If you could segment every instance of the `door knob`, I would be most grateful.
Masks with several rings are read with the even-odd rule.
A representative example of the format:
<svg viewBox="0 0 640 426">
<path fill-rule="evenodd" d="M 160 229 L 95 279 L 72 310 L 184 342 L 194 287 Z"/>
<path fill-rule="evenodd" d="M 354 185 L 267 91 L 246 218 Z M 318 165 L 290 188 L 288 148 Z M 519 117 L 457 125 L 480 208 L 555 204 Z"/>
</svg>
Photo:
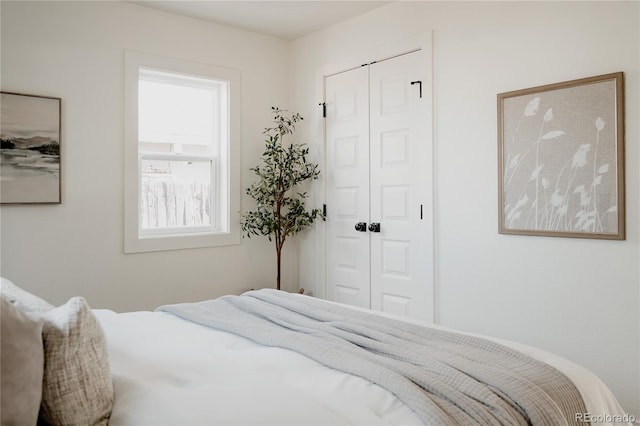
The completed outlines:
<svg viewBox="0 0 640 426">
<path fill-rule="evenodd" d="M 358 222 L 355 226 L 355 230 L 359 232 L 366 232 L 367 228 L 367 224 L 364 222 Z"/>
<path fill-rule="evenodd" d="M 370 232 L 380 232 L 380 223 L 371 223 L 368 228 Z"/>
</svg>

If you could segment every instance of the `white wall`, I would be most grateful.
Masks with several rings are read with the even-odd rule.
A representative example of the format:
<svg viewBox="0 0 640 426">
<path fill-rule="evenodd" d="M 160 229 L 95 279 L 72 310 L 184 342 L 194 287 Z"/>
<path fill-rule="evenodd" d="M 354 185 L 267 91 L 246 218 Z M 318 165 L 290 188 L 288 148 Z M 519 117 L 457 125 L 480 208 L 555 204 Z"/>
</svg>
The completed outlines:
<svg viewBox="0 0 640 426">
<path fill-rule="evenodd" d="M 292 43 L 119 2 L 1 2 L 1 90 L 61 97 L 63 101 L 63 137 L 62 142 L 63 204 L 55 206 L 2 206 L 1 217 L 0 274 L 58 304 L 73 295 L 84 295 L 93 306 L 119 310 L 150 309 L 163 303 L 200 299 L 270 285 L 275 275 L 275 251 L 265 240 L 245 240 L 240 246 L 129 255 L 123 255 L 123 51 L 127 49 L 241 69 L 243 81 L 243 188 L 253 177 L 247 169 L 255 164 L 262 150 L 262 130 L 270 120 L 269 106 L 279 104 L 301 112 L 306 118 L 300 140 L 313 142 L 313 156 L 322 160 L 321 121 L 318 117 L 318 71 L 327 64 L 342 61 L 427 31 L 435 30 L 435 72 L 436 306 L 439 323 L 461 329 L 490 334 L 546 348 L 592 369 L 609 385 L 627 410 L 640 416 L 640 286 L 639 213 L 640 171 L 639 126 L 639 2 L 534 2 L 528 3 L 398 2 Z M 616 71 L 626 72 L 627 240 L 620 242 L 497 235 L 497 203 L 496 93 Z M 317 254 L 322 250 L 320 225 L 301 246 L 300 284 L 319 293 Z M 286 260 L 285 283 L 290 287 L 296 279 L 296 243 L 291 242 Z M 285 105 L 290 96 L 297 103 Z"/>
<path fill-rule="evenodd" d="M 628 411 L 640 417 L 640 333 L 639 210 L 640 152 L 639 148 L 640 2 L 397 2 L 298 40 L 293 43 L 293 72 L 298 110 L 311 117 L 318 117 L 317 104 L 323 98 L 318 86 L 322 69 L 328 64 L 341 62 L 434 29 L 435 113 L 435 229 L 436 307 L 438 321 L 446 326 L 503 337 L 556 352 L 594 371 L 603 379 Z M 498 235 L 497 229 L 497 136 L 496 95 L 502 92 L 618 71 L 625 72 L 626 98 L 627 241 L 614 241 Z M 300 278 L 304 285 L 321 294 L 323 282 L 312 273 L 322 249 L 320 229 L 306 239 L 301 257 Z M 318 155 L 322 156 L 321 118 L 314 118 L 304 128 Z"/>
<path fill-rule="evenodd" d="M 73 295 L 83 295 L 93 307 L 106 307 L 118 310 L 152 309 L 161 304 L 215 297 L 227 293 L 238 293 L 252 287 L 273 286 L 275 281 L 275 251 L 265 239 L 245 240 L 238 246 L 124 255 L 123 250 L 123 130 L 124 50 L 131 50 L 239 69 L 242 75 L 242 156 L 243 189 L 254 176 L 248 169 L 256 164 L 263 148 L 262 130 L 271 123 L 270 105 L 286 106 L 290 43 L 279 39 L 190 19 L 123 2 L 1 2 L 1 90 L 62 98 L 62 204 L 50 206 L 5 206 L 1 207 L 1 274 L 54 303 L 61 303 Z M 283 278 L 288 286 L 296 280 L 297 258 L 294 251 L 285 258 Z"/>
</svg>

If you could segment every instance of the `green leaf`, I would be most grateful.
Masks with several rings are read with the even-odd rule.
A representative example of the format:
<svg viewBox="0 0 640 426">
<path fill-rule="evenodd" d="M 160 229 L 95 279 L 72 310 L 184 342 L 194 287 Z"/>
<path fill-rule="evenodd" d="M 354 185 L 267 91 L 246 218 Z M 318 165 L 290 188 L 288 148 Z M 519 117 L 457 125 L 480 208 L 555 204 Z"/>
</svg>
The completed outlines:
<svg viewBox="0 0 640 426">
<path fill-rule="evenodd" d="M 286 146 L 282 145 L 283 136 L 293 134 L 297 123 L 303 119 L 299 113 L 292 114 L 277 107 L 271 107 L 274 118 L 274 127 L 265 128 L 265 149 L 262 156 L 262 164 L 250 169 L 259 179 L 246 189 L 246 194 L 255 201 L 256 209 L 247 212 L 241 216 L 241 227 L 244 236 L 261 235 L 265 236 L 271 241 L 273 236 L 281 247 L 287 237 L 297 234 L 313 224 L 316 219 L 322 216 L 320 209 L 306 210 L 304 201 L 308 196 L 306 191 L 295 190 L 300 186 L 305 185 L 312 180 L 317 180 L 320 174 L 319 165 L 307 162 L 309 148 L 304 144 L 290 144 Z"/>
</svg>

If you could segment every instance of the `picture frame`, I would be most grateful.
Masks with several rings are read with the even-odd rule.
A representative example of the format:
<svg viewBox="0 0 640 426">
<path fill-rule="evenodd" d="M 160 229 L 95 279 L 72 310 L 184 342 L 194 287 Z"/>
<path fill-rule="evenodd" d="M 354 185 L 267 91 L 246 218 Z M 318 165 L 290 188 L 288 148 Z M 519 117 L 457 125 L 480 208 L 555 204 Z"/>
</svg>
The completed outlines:
<svg viewBox="0 0 640 426">
<path fill-rule="evenodd" d="M 0 170 L 0 204 L 61 204 L 61 98 L 1 91 L 0 96 L 0 153 L 1 157 Z"/>
<path fill-rule="evenodd" d="M 498 142 L 499 234 L 625 240 L 624 153 L 624 93 L 623 72 L 607 74 L 497 94 L 498 112 Z"/>
</svg>

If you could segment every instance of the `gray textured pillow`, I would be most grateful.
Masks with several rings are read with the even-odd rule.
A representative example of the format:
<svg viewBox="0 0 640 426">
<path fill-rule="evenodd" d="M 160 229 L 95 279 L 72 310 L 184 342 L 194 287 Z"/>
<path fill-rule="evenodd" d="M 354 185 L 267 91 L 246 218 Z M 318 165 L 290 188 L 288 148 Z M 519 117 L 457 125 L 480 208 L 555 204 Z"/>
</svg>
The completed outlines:
<svg viewBox="0 0 640 426">
<path fill-rule="evenodd" d="M 114 395 L 109 366 L 106 340 L 103 330 L 84 299 L 80 297 L 73 297 L 66 304 L 38 315 L 43 321 L 43 332 L 45 363 L 41 413 L 42 419 L 53 425 L 107 425 L 112 410 Z"/>
<path fill-rule="evenodd" d="M 3 297 L 0 297 L 0 382 L 1 389 L 0 404 L 0 425 L 36 425 L 41 401 L 44 360 L 42 334 L 42 324 L 31 319 Z"/>
<path fill-rule="evenodd" d="M 7 300 L 22 310 L 32 312 L 43 312 L 54 308 L 54 306 L 42 299 L 17 286 L 9 280 L 5 278 L 0 278 L 0 291 Z"/>
</svg>

